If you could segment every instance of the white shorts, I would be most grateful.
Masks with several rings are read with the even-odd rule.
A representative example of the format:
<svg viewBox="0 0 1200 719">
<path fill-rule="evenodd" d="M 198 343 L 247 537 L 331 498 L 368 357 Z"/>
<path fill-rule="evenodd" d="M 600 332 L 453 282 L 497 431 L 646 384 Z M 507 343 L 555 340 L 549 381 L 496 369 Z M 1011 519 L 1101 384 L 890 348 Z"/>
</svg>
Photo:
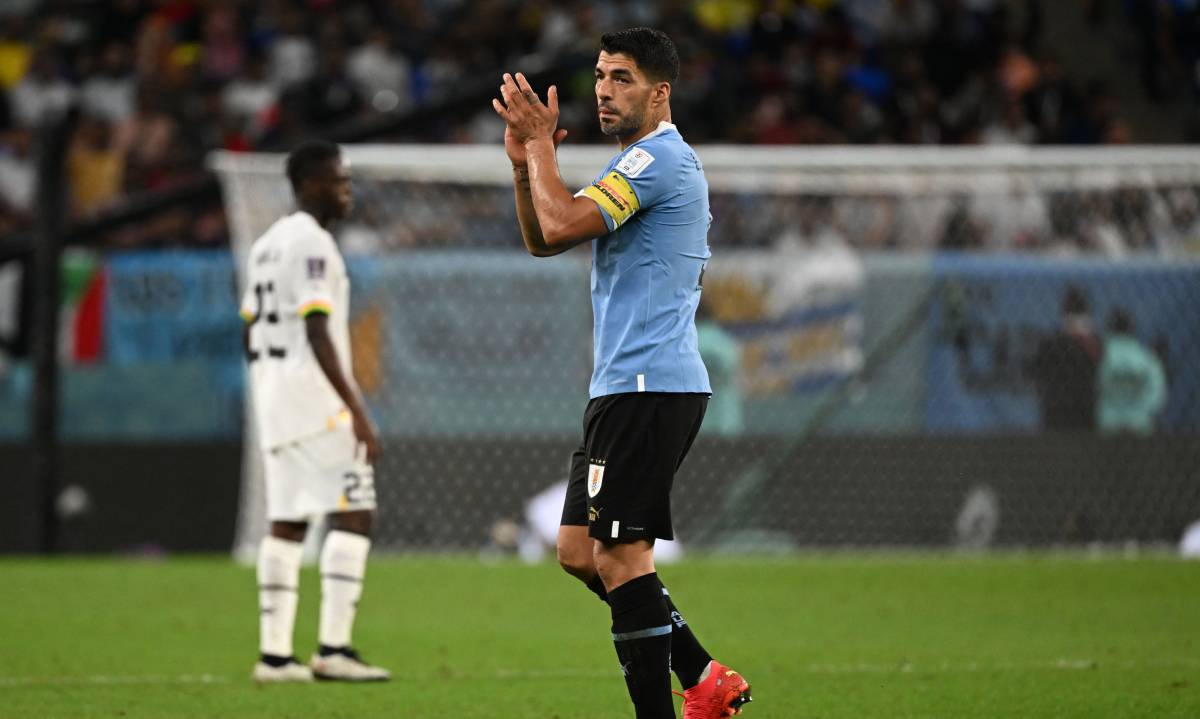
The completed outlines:
<svg viewBox="0 0 1200 719">
<path fill-rule="evenodd" d="M 339 424 L 334 430 L 263 452 L 268 521 L 307 521 L 314 516 L 332 513 L 376 509 L 373 467 L 365 462 L 365 449 L 360 447 L 349 424 Z"/>
</svg>

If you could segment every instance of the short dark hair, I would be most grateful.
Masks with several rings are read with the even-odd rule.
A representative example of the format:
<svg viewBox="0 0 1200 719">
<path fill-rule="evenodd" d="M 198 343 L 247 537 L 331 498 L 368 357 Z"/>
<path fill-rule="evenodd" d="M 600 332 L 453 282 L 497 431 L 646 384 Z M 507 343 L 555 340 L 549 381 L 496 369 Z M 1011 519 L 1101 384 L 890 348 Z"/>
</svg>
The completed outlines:
<svg viewBox="0 0 1200 719">
<path fill-rule="evenodd" d="M 678 79 L 680 63 L 674 42 L 661 30 L 644 27 L 635 27 L 607 33 L 601 37 L 600 46 L 601 50 L 610 54 L 623 54 L 632 58 L 643 73 L 650 79 L 656 82 L 674 83 Z"/>
<path fill-rule="evenodd" d="M 298 192 L 303 181 L 311 176 L 324 163 L 338 158 L 342 151 L 337 144 L 324 140 L 308 140 L 295 147 L 290 153 L 287 159 L 286 172 L 294 192 Z"/>
<path fill-rule="evenodd" d="M 1090 306 L 1087 296 L 1083 289 L 1076 285 L 1070 283 L 1067 287 L 1062 300 L 1062 311 L 1064 315 L 1081 315 L 1088 314 Z"/>
<path fill-rule="evenodd" d="M 1111 332 L 1119 334 L 1133 334 L 1135 325 L 1132 315 L 1124 307 L 1115 307 L 1110 313 L 1108 323 L 1108 328 Z"/>
</svg>

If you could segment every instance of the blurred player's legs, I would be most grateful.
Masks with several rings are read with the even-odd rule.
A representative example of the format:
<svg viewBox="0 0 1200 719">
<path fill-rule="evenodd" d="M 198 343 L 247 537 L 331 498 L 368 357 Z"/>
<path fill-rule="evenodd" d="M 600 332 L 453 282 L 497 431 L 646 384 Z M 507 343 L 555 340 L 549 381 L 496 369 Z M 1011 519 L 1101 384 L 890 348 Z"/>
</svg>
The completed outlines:
<svg viewBox="0 0 1200 719">
<path fill-rule="evenodd" d="M 316 679 L 352 681 L 382 681 L 390 678 L 390 671 L 365 663 L 352 647 L 351 637 L 358 601 L 361 596 L 367 560 L 371 543 L 369 538 L 373 516 L 372 511 L 355 511 L 330 516 L 332 529 L 326 537 L 320 559 L 322 598 L 319 627 L 319 651 L 311 658 L 311 666 Z"/>
<path fill-rule="evenodd" d="M 260 659 L 253 669 L 253 678 L 259 682 L 300 682 L 313 681 L 312 670 L 295 659 L 292 645 L 294 624 L 298 599 L 299 575 L 303 550 L 302 541 L 295 541 L 295 532 L 302 540 L 305 525 L 301 523 L 275 523 L 272 528 L 273 534 L 262 539 L 257 565 L 260 617 Z M 274 534 L 290 535 L 293 539 L 284 539 Z"/>
<path fill-rule="evenodd" d="M 260 552 L 259 571 L 261 624 L 260 659 L 253 674 L 258 681 L 309 681 L 313 678 L 352 681 L 388 680 L 389 671 L 364 663 L 350 643 L 358 602 L 361 596 L 375 508 L 374 471 L 360 458 L 356 439 L 348 426 L 340 424 L 331 432 L 264 453 L 268 514 L 272 522 L 271 536 L 264 538 Z M 327 513 L 330 530 L 324 541 L 320 559 L 322 593 L 318 652 L 313 655 L 307 678 L 302 678 L 292 647 L 300 564 L 308 517 Z"/>
</svg>

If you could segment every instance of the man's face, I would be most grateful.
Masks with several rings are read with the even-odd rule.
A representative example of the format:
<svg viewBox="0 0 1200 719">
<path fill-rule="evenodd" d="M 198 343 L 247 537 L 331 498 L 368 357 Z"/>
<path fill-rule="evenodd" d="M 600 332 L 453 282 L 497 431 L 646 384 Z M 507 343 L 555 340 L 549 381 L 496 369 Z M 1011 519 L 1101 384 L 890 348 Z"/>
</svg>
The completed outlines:
<svg viewBox="0 0 1200 719">
<path fill-rule="evenodd" d="M 318 204 L 331 219 L 342 219 L 348 216 L 353 208 L 353 200 L 350 175 L 340 156 L 326 162 L 319 173 L 315 174 L 310 181 Z"/>
<path fill-rule="evenodd" d="M 643 125 L 656 84 L 649 81 L 639 69 L 632 58 L 624 54 L 610 54 L 601 50 L 595 70 L 595 87 L 601 131 L 608 136 L 621 136 L 633 133 Z"/>
</svg>

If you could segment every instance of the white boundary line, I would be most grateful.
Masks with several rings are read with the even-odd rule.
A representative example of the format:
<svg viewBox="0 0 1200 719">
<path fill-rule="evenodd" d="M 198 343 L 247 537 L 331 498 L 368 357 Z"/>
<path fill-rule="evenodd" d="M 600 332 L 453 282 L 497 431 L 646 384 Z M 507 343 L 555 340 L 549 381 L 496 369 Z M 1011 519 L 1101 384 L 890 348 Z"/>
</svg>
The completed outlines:
<svg viewBox="0 0 1200 719">
<path fill-rule="evenodd" d="M 225 684 L 230 682 L 229 676 L 206 674 L 187 674 L 183 675 L 105 675 L 40 677 L 36 676 L 16 677 L 0 677 L 0 688 L 10 688 L 40 686 L 110 686 L 133 685 L 188 685 Z"/>
<path fill-rule="evenodd" d="M 966 673 L 1043 670 L 1070 671 L 1157 669 L 1188 669 L 1200 666 L 1200 658 L 1156 661 L 1100 661 L 1091 659 L 1063 657 L 1052 661 L 1004 662 L 944 662 L 916 663 L 912 662 L 890 663 L 857 662 L 841 663 L 810 663 L 800 668 L 799 672 L 822 675 L 881 675 Z M 242 678 L 211 674 L 185 674 L 181 675 L 109 675 L 42 677 L 0 676 L 0 689 L 45 686 L 125 686 L 148 685 L 219 685 L 242 682 L 248 685 L 253 683 L 248 675 Z M 615 667 L 611 672 L 580 669 L 531 670 L 503 670 L 487 673 L 454 673 L 448 679 L 455 680 L 521 679 L 530 680 L 557 679 L 599 679 L 611 677 L 618 671 Z"/>
</svg>

